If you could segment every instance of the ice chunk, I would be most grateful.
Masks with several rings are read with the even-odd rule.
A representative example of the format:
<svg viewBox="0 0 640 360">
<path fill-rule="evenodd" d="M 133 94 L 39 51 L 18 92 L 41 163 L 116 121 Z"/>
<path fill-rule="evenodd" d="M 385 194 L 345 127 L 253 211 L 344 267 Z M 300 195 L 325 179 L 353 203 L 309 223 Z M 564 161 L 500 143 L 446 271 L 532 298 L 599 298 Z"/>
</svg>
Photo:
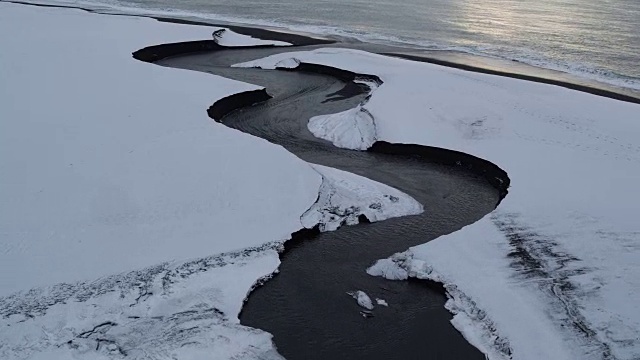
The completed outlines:
<svg viewBox="0 0 640 360">
<path fill-rule="evenodd" d="M 370 275 L 375 276 L 379 276 L 385 278 L 389 280 L 404 280 L 408 278 L 408 274 L 406 270 L 399 266 L 391 259 L 383 259 L 376 261 L 377 262 L 365 271 Z"/>
<path fill-rule="evenodd" d="M 337 147 L 358 150 L 367 150 L 377 139 L 375 122 L 373 116 L 365 109 L 359 106 L 339 113 L 312 117 L 309 121 L 308 128 L 316 137 L 330 141 Z"/>
<path fill-rule="evenodd" d="M 374 306 L 371 299 L 364 291 L 359 290 L 355 291 L 346 293 L 353 297 L 357 301 L 358 305 L 368 310 L 373 310 Z"/>
<path fill-rule="evenodd" d="M 292 44 L 286 42 L 271 40 L 264 40 L 252 37 L 252 36 L 240 34 L 228 29 L 223 28 L 214 31 L 213 36 L 214 40 L 220 45 L 228 47 L 251 46 L 263 46 L 267 45 L 280 46 L 291 46 Z"/>
<path fill-rule="evenodd" d="M 298 67 L 300 63 L 300 61 L 294 58 L 289 58 L 278 62 L 276 65 L 276 68 L 283 69 L 294 69 Z"/>
<path fill-rule="evenodd" d="M 376 303 L 379 305 L 383 306 L 388 307 L 388 304 L 384 299 L 376 298 Z"/>
<path fill-rule="evenodd" d="M 344 224 L 349 225 L 358 223 L 360 216 L 365 216 L 369 222 L 379 221 L 395 217 L 418 214 L 423 211 L 423 206 L 414 199 L 398 190 L 388 186 L 357 175 L 336 169 L 318 165 L 312 166 L 322 175 L 323 179 L 317 202 L 302 216 L 301 221 L 306 228 L 311 228 L 319 223 L 321 231 L 332 231 Z"/>
</svg>

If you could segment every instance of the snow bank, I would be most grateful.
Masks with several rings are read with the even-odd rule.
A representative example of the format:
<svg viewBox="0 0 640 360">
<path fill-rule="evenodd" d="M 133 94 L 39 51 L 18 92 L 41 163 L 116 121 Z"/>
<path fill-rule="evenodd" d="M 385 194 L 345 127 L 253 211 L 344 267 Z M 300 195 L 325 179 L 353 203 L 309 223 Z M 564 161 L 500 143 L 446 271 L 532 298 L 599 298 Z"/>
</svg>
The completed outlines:
<svg viewBox="0 0 640 360">
<path fill-rule="evenodd" d="M 446 285 L 452 300 L 450 308 L 456 314 L 453 323 L 473 343 L 493 358 L 534 359 L 635 359 L 640 358 L 640 303 L 630 300 L 640 298 L 640 231 L 640 194 L 636 191 L 640 178 L 640 147 L 636 144 L 640 135 L 639 106 L 558 87 L 396 59 L 348 49 L 319 49 L 314 51 L 285 53 L 239 65 L 268 68 L 289 59 L 379 76 L 384 82 L 363 106 L 374 118 L 377 139 L 395 143 L 414 143 L 460 151 L 491 161 L 509 173 L 512 186 L 509 193 L 496 211 L 462 230 L 410 250 L 411 255 L 403 265 L 410 275 L 441 281 Z M 347 126 L 351 130 L 321 134 L 341 146 L 360 148 L 351 141 L 359 136 L 355 127 Z"/>
<path fill-rule="evenodd" d="M 239 34 L 228 29 L 220 28 L 211 28 L 214 29 L 213 36 L 215 41 L 220 45 L 229 47 L 248 46 L 263 46 L 267 45 L 280 46 L 290 46 L 293 44 L 286 42 L 271 40 L 264 40 L 252 37 L 247 35 Z"/>
<path fill-rule="evenodd" d="M 408 195 L 388 186 L 351 173 L 320 165 L 312 165 L 323 177 L 318 199 L 301 217 L 302 224 L 307 228 L 313 228 L 316 224 L 320 224 L 320 231 L 332 231 L 343 225 L 349 225 L 358 224 L 360 216 L 365 216 L 369 222 L 380 221 L 395 217 L 420 214 L 423 210 L 422 205 Z"/>
<path fill-rule="evenodd" d="M 308 130 L 317 137 L 330 141 L 337 147 L 359 150 L 365 150 L 371 146 L 377 140 L 374 119 L 366 110 L 359 106 L 339 113 L 312 117 L 308 122 Z"/>
</svg>

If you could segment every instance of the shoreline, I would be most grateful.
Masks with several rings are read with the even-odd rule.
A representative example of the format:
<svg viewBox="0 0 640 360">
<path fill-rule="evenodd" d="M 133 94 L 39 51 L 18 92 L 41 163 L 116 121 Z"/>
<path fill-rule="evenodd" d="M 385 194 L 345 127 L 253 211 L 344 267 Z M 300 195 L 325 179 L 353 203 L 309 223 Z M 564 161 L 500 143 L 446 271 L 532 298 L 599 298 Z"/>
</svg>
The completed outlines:
<svg viewBox="0 0 640 360">
<path fill-rule="evenodd" d="M 580 78 L 573 74 L 530 65 L 514 61 L 509 66 L 505 65 L 506 60 L 498 60 L 483 56 L 473 55 L 462 52 L 440 50 L 426 51 L 418 51 L 414 48 L 393 46 L 387 46 L 371 43 L 362 43 L 358 46 L 323 37 L 316 34 L 299 34 L 291 32 L 287 32 L 283 29 L 273 30 L 258 26 L 244 25 L 188 20 L 175 17 L 105 12 L 80 6 L 34 3 L 16 0 L 0 0 L 4 2 L 41 7 L 75 9 L 106 15 L 141 17 L 148 18 L 161 22 L 200 26 L 223 27 L 240 34 L 267 40 L 283 41 L 293 44 L 288 48 L 323 45 L 334 47 L 357 48 L 387 56 L 402 58 L 411 61 L 423 62 L 467 71 L 512 78 L 562 87 L 573 90 L 630 103 L 640 104 L 640 93 L 631 89 L 616 86 L 594 80 Z M 187 50 L 181 50 L 178 45 L 172 54 L 163 57 L 185 54 Z M 379 51 L 367 49 L 368 46 L 374 48 L 380 46 L 394 51 Z M 207 47 L 200 51 L 209 51 Z M 188 52 L 194 52 L 192 47 Z M 170 44 L 159 44 L 165 46 Z"/>
<path fill-rule="evenodd" d="M 471 65 L 460 62 L 455 62 L 421 55 L 402 53 L 381 53 L 381 55 L 396 57 L 408 60 L 433 64 L 473 72 L 512 78 L 562 87 L 595 95 L 631 103 L 640 104 L 640 96 L 635 96 L 619 91 L 612 90 L 585 84 L 546 77 L 490 68 Z M 549 69 L 539 68 L 545 71 Z M 559 72 L 561 74 L 570 74 Z"/>
</svg>

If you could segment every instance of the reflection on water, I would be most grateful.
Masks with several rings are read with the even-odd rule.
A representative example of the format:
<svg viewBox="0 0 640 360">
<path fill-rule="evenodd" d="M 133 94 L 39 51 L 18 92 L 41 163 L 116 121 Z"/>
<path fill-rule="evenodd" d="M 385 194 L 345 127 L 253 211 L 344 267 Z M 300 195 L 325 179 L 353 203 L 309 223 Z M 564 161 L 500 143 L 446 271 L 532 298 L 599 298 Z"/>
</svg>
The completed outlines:
<svg viewBox="0 0 640 360">
<path fill-rule="evenodd" d="M 257 24 L 279 23 L 305 31 L 353 35 L 365 40 L 388 43 L 410 43 L 429 48 L 456 49 L 520 61 L 534 65 L 578 74 L 585 77 L 640 90 L 640 1 L 636 0 L 407 0 L 400 1 L 380 0 L 185 0 L 178 1 L 160 0 L 117 0 L 118 5 L 142 7 L 152 9 L 175 9 L 192 13 L 197 17 L 226 18 Z M 114 0 L 95 0 L 112 4 Z"/>
<path fill-rule="evenodd" d="M 557 0 L 535 1 L 508 1 L 481 0 L 477 1 L 453 1 L 460 16 L 457 22 L 464 32 L 464 39 L 459 40 L 458 44 L 476 47 L 482 42 L 486 44 L 490 52 L 503 55 L 507 54 L 517 58 L 522 54 L 535 64 L 554 66 L 549 61 L 556 61 L 576 70 L 596 72 L 603 76 L 617 76 L 637 81 L 640 76 L 640 67 L 636 66 L 640 58 L 640 2 L 623 0 L 611 1 Z M 638 83 L 628 85 L 640 88 Z"/>
</svg>

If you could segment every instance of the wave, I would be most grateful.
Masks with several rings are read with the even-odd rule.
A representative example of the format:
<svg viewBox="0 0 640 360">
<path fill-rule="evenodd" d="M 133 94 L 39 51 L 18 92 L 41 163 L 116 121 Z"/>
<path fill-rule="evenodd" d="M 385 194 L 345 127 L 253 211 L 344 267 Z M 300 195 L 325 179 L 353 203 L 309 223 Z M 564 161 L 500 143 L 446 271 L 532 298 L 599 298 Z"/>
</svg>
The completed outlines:
<svg viewBox="0 0 640 360">
<path fill-rule="evenodd" d="M 221 23 L 246 25 L 264 27 L 287 32 L 297 32 L 312 36 L 324 36 L 349 43 L 361 42 L 412 48 L 417 50 L 446 51 L 456 52 L 476 56 L 517 62 L 539 68 L 563 72 L 585 80 L 594 81 L 633 91 L 640 91 L 640 78 L 620 74 L 611 70 L 598 68 L 587 64 L 549 58 L 530 50 L 518 48 L 495 47 L 490 45 L 482 46 L 475 46 L 437 43 L 422 39 L 414 39 L 367 31 L 363 31 L 326 25 L 310 25 L 248 17 L 160 7 L 155 3 L 150 6 L 140 3 L 103 0 L 94 1 L 90 0 L 51 0 L 40 1 L 24 0 L 31 3 L 72 6 L 81 7 L 101 12 L 128 15 L 137 15 L 170 17 L 196 21 L 213 21 Z"/>
</svg>

